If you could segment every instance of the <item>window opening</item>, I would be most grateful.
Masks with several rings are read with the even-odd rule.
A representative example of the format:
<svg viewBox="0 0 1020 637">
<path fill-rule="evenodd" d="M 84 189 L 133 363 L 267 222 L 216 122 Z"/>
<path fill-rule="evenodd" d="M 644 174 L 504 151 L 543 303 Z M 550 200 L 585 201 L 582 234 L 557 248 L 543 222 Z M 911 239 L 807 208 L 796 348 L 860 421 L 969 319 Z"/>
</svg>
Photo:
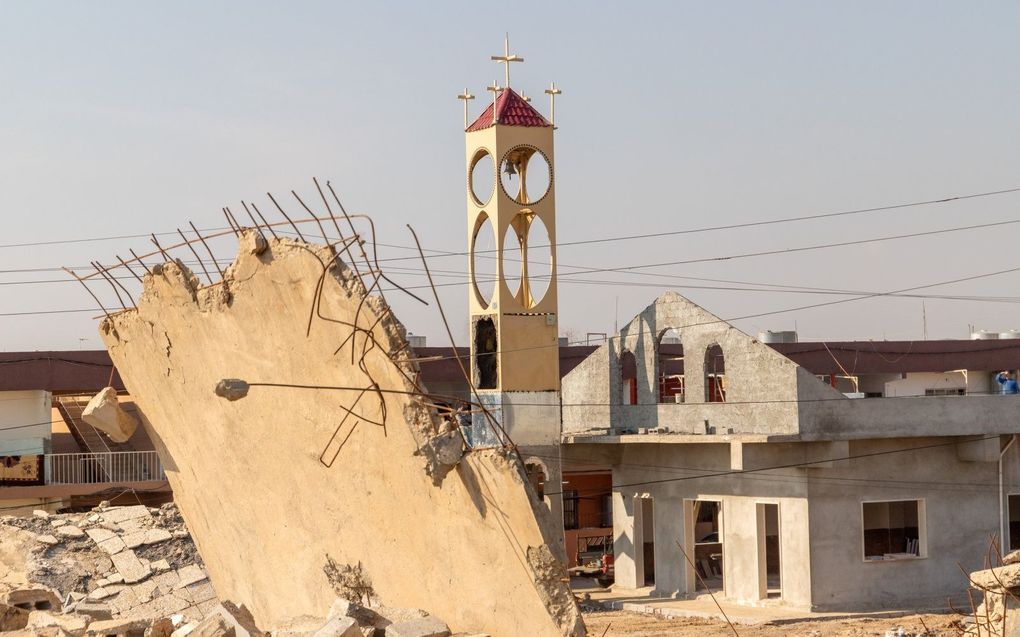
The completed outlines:
<svg viewBox="0 0 1020 637">
<path fill-rule="evenodd" d="M 669 328 L 662 332 L 659 337 L 657 347 L 658 403 L 681 403 L 685 401 L 684 356 L 683 346 L 679 331 L 675 328 Z"/>
<path fill-rule="evenodd" d="M 924 503 L 920 500 L 908 500 L 904 501 L 863 502 L 864 560 L 875 561 L 922 557 L 927 554 L 924 539 Z"/>
<path fill-rule="evenodd" d="M 641 509 L 643 563 L 644 581 L 644 586 L 653 586 L 655 583 L 655 561 L 654 538 L 654 506 L 652 498 L 638 498 Z"/>
<path fill-rule="evenodd" d="M 564 527 L 567 531 L 579 528 L 578 511 L 578 490 L 563 490 L 563 497 Z"/>
<path fill-rule="evenodd" d="M 629 351 L 624 351 L 620 357 L 621 391 L 622 404 L 627 405 L 633 405 L 637 404 L 637 380 L 636 359 L 633 353 Z"/>
<path fill-rule="evenodd" d="M 705 363 L 705 380 L 706 402 L 725 402 L 727 389 L 725 379 L 725 363 L 722 349 L 717 343 L 708 348 L 706 352 Z"/>
</svg>

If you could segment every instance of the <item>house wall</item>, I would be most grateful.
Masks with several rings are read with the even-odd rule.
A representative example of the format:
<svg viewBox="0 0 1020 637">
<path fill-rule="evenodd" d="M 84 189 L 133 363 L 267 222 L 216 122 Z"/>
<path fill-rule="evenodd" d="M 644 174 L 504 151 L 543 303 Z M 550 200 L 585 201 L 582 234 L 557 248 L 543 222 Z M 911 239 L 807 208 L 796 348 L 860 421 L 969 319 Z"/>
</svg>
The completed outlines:
<svg viewBox="0 0 1020 637">
<path fill-rule="evenodd" d="M 910 396 L 924 396 L 927 389 L 964 389 L 970 394 L 986 394 L 992 392 L 998 393 L 998 384 L 992 380 L 992 372 L 973 371 L 966 374 L 959 372 L 917 372 L 905 374 L 905 378 L 896 379 L 885 383 L 885 397 Z"/>
<path fill-rule="evenodd" d="M 22 455 L 43 454 L 50 452 L 51 426 L 51 397 L 50 392 L 39 390 L 0 392 L 0 455 Z"/>
<path fill-rule="evenodd" d="M 729 471 L 731 457 L 728 444 L 633 444 L 625 446 L 620 462 L 614 466 L 614 543 L 617 589 L 640 588 L 644 583 L 644 563 L 636 548 L 644 544 L 646 532 L 638 511 L 641 498 L 651 498 L 654 504 L 655 592 L 660 595 L 683 596 L 694 594 L 692 574 L 683 553 L 689 553 L 696 537 L 689 537 L 685 520 L 685 503 L 695 500 L 720 501 L 723 508 L 722 532 L 725 598 L 744 603 L 760 603 L 758 587 L 759 542 L 757 537 L 756 506 L 759 502 L 779 505 L 783 600 L 786 604 L 805 608 L 810 605 L 811 581 L 808 525 L 807 484 L 803 470 L 797 469 L 724 477 L 696 478 L 702 474 Z M 782 454 L 778 453 L 772 464 L 781 464 Z"/>
<path fill-rule="evenodd" d="M 809 488 L 812 588 L 812 606 L 819 610 L 860 610 L 874 608 L 898 608 L 927 603 L 944 604 L 947 597 L 961 595 L 968 585 L 959 568 L 969 571 L 981 568 L 988 553 L 990 536 L 998 533 L 999 516 L 997 478 L 997 462 L 969 462 L 960 460 L 955 445 L 853 459 L 828 470 L 809 470 Z M 927 557 L 903 560 L 870 562 L 864 561 L 862 502 L 907 500 L 924 499 Z M 936 445 L 953 441 L 945 438 L 914 438 L 910 439 L 851 441 L 850 452 L 853 456 L 886 452 L 895 449 Z M 1016 467 L 1007 476 L 1007 484 L 1020 484 L 1020 468 Z"/>
<path fill-rule="evenodd" d="M 766 345 L 762 344 L 676 293 L 666 293 L 638 315 L 623 329 L 562 379 L 564 433 L 575 433 L 597 429 L 636 430 L 640 428 L 661 428 L 680 433 L 750 433 L 793 434 L 798 433 L 797 400 L 843 400 L 842 395 Z M 658 338 L 671 327 L 678 332 L 684 349 L 685 402 L 659 404 Z M 706 400 L 705 355 L 713 344 L 721 347 L 725 362 L 726 403 L 711 403 Z M 628 405 L 624 394 L 630 390 L 622 380 L 621 356 L 630 351 L 635 356 L 637 405 Z"/>
</svg>

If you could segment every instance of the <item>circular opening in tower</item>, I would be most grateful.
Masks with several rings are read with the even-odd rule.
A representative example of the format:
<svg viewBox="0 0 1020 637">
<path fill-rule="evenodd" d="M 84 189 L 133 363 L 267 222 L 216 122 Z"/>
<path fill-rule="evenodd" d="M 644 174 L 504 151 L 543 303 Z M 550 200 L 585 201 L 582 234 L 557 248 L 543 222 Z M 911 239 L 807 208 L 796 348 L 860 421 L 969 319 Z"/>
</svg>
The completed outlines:
<svg viewBox="0 0 1020 637">
<path fill-rule="evenodd" d="M 509 198 L 522 205 L 535 204 L 545 197 L 549 190 L 553 178 L 550 164 L 544 154 L 536 148 L 522 145 L 509 150 L 500 162 L 500 181 L 503 191 Z"/>
<path fill-rule="evenodd" d="M 529 288 L 531 299 L 531 307 L 538 305 L 544 298 L 551 283 L 553 272 L 553 259 L 551 243 L 548 230 L 541 218 L 536 215 L 532 219 L 529 229 L 527 241 L 527 255 Z"/>
<path fill-rule="evenodd" d="M 511 295 L 517 297 L 520 289 L 524 272 L 523 254 L 522 252 L 524 239 L 519 233 L 516 223 L 512 222 L 506 229 L 503 240 L 502 263 L 502 269 L 504 281 Z"/>
<path fill-rule="evenodd" d="M 471 245 L 471 259 L 472 281 L 477 300 L 483 309 L 487 309 L 491 302 L 495 290 L 497 257 L 496 246 L 496 234 L 491 220 L 486 213 L 482 212 L 479 216 L 473 233 Z"/>
<path fill-rule="evenodd" d="M 475 154 L 472 160 L 468 175 L 469 191 L 477 206 L 486 206 L 491 199 L 495 188 L 495 164 L 492 155 L 484 149 L 480 149 Z"/>
<path fill-rule="evenodd" d="M 552 249 L 547 228 L 540 218 L 531 209 L 525 209 L 514 216 L 503 237 L 502 270 L 505 284 L 518 303 L 526 309 L 534 308 L 542 301 L 548 290 L 553 273 Z"/>
</svg>

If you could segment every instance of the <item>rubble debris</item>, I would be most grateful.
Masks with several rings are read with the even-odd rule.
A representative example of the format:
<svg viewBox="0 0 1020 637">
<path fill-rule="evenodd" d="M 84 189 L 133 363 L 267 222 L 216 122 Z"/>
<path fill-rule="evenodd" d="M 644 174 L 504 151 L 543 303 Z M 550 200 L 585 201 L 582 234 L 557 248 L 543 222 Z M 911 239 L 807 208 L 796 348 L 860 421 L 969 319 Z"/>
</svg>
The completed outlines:
<svg viewBox="0 0 1020 637">
<path fill-rule="evenodd" d="M 313 633 L 312 637 L 364 637 L 361 629 L 356 621 L 348 617 L 334 617 L 324 625 Z"/>
<path fill-rule="evenodd" d="M 155 509 L 140 505 L 127 507 L 97 507 L 92 514 L 53 514 L 23 518 L 9 517 L 0 518 L 0 538 L 15 533 L 28 536 L 24 578 L 30 584 L 14 586 L 0 582 L 0 603 L 19 610 L 0 615 L 10 619 L 0 621 L 0 625 L 24 623 L 33 630 L 49 629 L 54 626 L 73 635 L 100 621 L 99 629 L 134 631 L 136 624 L 146 631 L 150 622 L 180 614 L 181 620 L 200 621 L 219 603 L 204 570 L 204 566 L 181 518 L 173 503 Z M 125 538 L 133 535 L 142 538 L 136 549 L 128 548 Z M 55 521 L 57 531 L 74 527 L 81 533 L 51 535 Z"/>
<path fill-rule="evenodd" d="M 26 609 L 4 603 L 0 603 L 0 632 L 19 630 L 25 628 L 28 622 L 30 611 Z"/>
<path fill-rule="evenodd" d="M 967 636 L 980 637 L 1020 637 L 1020 551 L 1014 551 L 1004 557 L 1002 566 L 970 573 L 970 584 L 979 591 L 976 597 L 982 601 L 973 611 L 973 622 L 967 626 L 963 633 Z"/>
<path fill-rule="evenodd" d="M 139 424 L 137 418 L 123 409 L 119 403 L 116 390 L 112 387 L 106 387 L 92 398 L 82 412 L 82 418 L 86 423 L 107 434 L 113 442 L 122 443 L 127 442 L 135 432 Z"/>
<path fill-rule="evenodd" d="M 539 503 L 520 459 L 511 448 L 469 449 L 445 428 L 419 379 L 417 364 L 402 327 L 378 290 L 377 265 L 354 270 L 336 248 L 287 238 L 269 238 L 266 249 L 258 254 L 256 230 L 241 230 L 239 253 L 220 280 L 202 288 L 194 274 L 177 258 L 147 273 L 137 306 L 105 317 L 100 333 L 154 440 L 158 438 L 178 505 L 192 529 L 220 598 L 246 604 L 260 625 L 271 626 L 324 611 L 337 595 L 319 567 L 328 554 L 340 564 L 361 563 L 379 601 L 395 606 L 427 608 L 455 630 L 481 630 L 498 637 L 579 637 L 585 633 L 580 613 L 564 581 L 565 569 L 547 548 L 562 532 L 548 509 Z M 224 379 L 244 379 L 249 392 L 242 400 L 223 400 L 214 389 Z M 269 348 L 281 356 L 259 356 Z"/>
</svg>

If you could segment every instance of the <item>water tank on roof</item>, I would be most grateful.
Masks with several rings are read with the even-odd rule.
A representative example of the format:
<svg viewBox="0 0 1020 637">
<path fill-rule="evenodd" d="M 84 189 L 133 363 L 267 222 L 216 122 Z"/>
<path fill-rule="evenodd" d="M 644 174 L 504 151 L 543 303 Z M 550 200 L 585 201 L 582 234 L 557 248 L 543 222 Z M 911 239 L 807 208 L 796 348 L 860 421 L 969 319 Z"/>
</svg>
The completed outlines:
<svg viewBox="0 0 1020 637">
<path fill-rule="evenodd" d="M 1007 330 L 1009 331 L 999 332 L 999 340 L 1006 339 L 1020 339 L 1020 330 Z"/>
<path fill-rule="evenodd" d="M 981 331 L 971 332 L 971 340 L 994 340 L 999 339 L 999 333 L 982 330 Z"/>
<path fill-rule="evenodd" d="M 763 343 L 769 344 L 774 343 L 794 343 L 798 342 L 798 336 L 797 332 L 792 330 L 782 331 L 773 331 L 769 330 L 758 333 L 758 340 Z"/>
</svg>

